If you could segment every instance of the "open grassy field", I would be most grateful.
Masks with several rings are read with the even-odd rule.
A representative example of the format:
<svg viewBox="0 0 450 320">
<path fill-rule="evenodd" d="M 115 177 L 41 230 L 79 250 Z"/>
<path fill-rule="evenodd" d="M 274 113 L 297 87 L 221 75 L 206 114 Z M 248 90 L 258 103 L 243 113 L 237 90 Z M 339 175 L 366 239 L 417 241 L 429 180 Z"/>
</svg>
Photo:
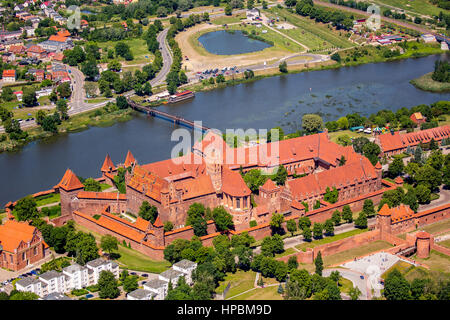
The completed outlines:
<svg viewBox="0 0 450 320">
<path fill-rule="evenodd" d="M 347 31 L 337 31 L 324 24 L 315 22 L 314 20 L 289 12 L 285 9 L 281 9 L 274 7 L 264 11 L 268 17 L 279 17 L 281 21 L 286 21 L 298 28 L 288 30 L 280 29 L 280 31 L 288 35 L 309 47 L 313 51 L 317 51 L 326 50 L 332 48 L 348 48 L 354 46 L 348 39 Z"/>
<path fill-rule="evenodd" d="M 60 194 L 58 193 L 53 193 L 48 195 L 42 196 L 35 198 L 38 207 L 41 206 L 54 203 L 60 202 Z"/>
<path fill-rule="evenodd" d="M 420 228 L 420 230 L 423 230 L 431 234 L 433 234 L 441 232 L 445 230 L 450 229 L 450 220 L 448 219 L 446 220 L 428 225 Z"/>
<path fill-rule="evenodd" d="M 222 293 L 229 283 L 231 283 L 230 289 L 227 294 L 227 298 L 232 297 L 240 293 L 244 292 L 253 288 L 256 274 L 253 270 L 245 271 L 239 270 L 234 273 L 227 273 L 225 279 L 219 283 L 219 285 L 216 289 L 216 293 Z"/>
<path fill-rule="evenodd" d="M 339 234 L 329 237 L 325 237 L 321 239 L 310 241 L 312 242 L 307 242 L 297 245 L 296 248 L 300 250 L 306 251 L 307 248 L 313 248 L 320 245 L 333 242 L 339 240 L 359 234 L 367 231 L 367 229 L 357 229 Z"/>
<path fill-rule="evenodd" d="M 116 261 L 121 268 L 152 273 L 160 273 L 166 270 L 170 267 L 170 263 L 164 260 L 160 261 L 153 260 L 141 253 L 137 251 L 130 248 L 124 247 L 121 243 L 118 247 L 118 251 L 117 253 L 121 256 Z M 92 234 L 95 238 L 97 242 L 100 242 L 102 236 L 98 233 L 78 224 L 75 224 L 75 228 L 80 231 Z"/>
<path fill-rule="evenodd" d="M 269 286 L 271 287 L 257 288 L 253 290 L 229 300 L 281 300 L 284 298 L 276 291 L 278 290 L 278 286 Z"/>
<path fill-rule="evenodd" d="M 336 143 L 339 136 L 346 135 L 354 139 L 360 137 L 364 137 L 368 138 L 372 136 L 369 134 L 362 133 L 358 132 L 354 132 L 349 130 L 338 130 L 340 131 L 330 132 L 329 133 L 330 140 Z"/>
<path fill-rule="evenodd" d="M 445 13 L 450 11 L 438 7 L 437 5 L 434 5 L 427 0 L 413 0 L 415 1 L 407 0 L 375 0 L 372 2 L 379 4 L 383 4 L 391 6 L 418 14 L 431 16 L 435 15 L 439 15 L 440 10 Z"/>
<path fill-rule="evenodd" d="M 431 271 L 432 270 L 438 271 L 446 273 L 450 273 L 450 257 L 446 255 L 436 251 L 432 250 L 429 257 L 425 259 L 419 258 L 415 255 L 412 258 L 412 259 L 425 264 L 430 267 Z"/>
<path fill-rule="evenodd" d="M 123 61 L 127 65 L 131 65 L 149 63 L 153 61 L 154 57 L 152 53 L 148 50 L 147 46 L 146 41 L 140 38 L 133 38 L 119 41 L 126 43 L 130 48 L 133 55 L 133 60 L 129 61 L 125 61 L 123 57 L 120 56 L 116 58 L 119 61 Z M 111 41 L 105 42 L 95 42 L 105 53 L 108 49 L 115 48 L 117 42 Z"/>
<path fill-rule="evenodd" d="M 210 18 L 211 23 L 218 25 L 229 24 L 239 22 L 243 19 L 246 19 L 246 14 L 244 13 L 241 13 L 230 16 L 222 16 L 214 18 L 215 17 L 212 15 L 210 16 L 211 20 Z"/>
<path fill-rule="evenodd" d="M 324 267 L 328 266 L 333 265 L 353 259 L 356 257 L 362 256 L 373 252 L 392 247 L 391 244 L 385 241 L 377 240 L 377 241 L 348 250 L 332 255 L 323 257 Z"/>
<path fill-rule="evenodd" d="M 450 239 L 446 240 L 445 240 L 438 243 L 440 245 L 444 247 L 450 248 Z"/>
</svg>

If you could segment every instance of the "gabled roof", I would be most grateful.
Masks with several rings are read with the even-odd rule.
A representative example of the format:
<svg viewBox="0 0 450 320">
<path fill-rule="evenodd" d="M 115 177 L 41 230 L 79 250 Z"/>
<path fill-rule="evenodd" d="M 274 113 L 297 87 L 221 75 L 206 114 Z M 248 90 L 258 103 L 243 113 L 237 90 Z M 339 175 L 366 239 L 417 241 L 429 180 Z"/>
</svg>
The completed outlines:
<svg viewBox="0 0 450 320">
<path fill-rule="evenodd" d="M 65 190 L 66 191 L 70 191 L 78 189 L 84 188 L 84 186 L 80 181 L 76 175 L 69 169 L 67 169 L 63 177 L 60 182 L 55 188 L 61 188 Z"/>
<path fill-rule="evenodd" d="M 261 189 L 269 191 L 274 190 L 278 188 L 276 184 L 270 179 L 267 179 L 267 180 L 261 188 Z"/>
<path fill-rule="evenodd" d="M 3 77 L 15 77 L 16 71 L 13 69 L 9 69 L 11 70 L 3 70 Z"/>
<path fill-rule="evenodd" d="M 159 216 L 160 215 L 158 215 L 154 223 L 153 222 L 153 226 L 158 228 L 163 227 L 162 221 L 161 220 Z"/>
<path fill-rule="evenodd" d="M 391 211 L 387 203 L 385 203 L 380 210 L 379 209 L 378 215 L 385 216 L 391 216 Z"/>
<path fill-rule="evenodd" d="M 133 155 L 129 150 L 126 156 L 125 162 L 124 163 L 125 167 L 129 167 L 134 164 L 136 163 L 136 161 Z"/>
<path fill-rule="evenodd" d="M 36 232 L 36 228 L 30 225 L 26 222 L 20 222 L 13 220 L 6 220 L 3 225 L 0 225 L 0 246 L 2 246 L 4 251 L 13 252 L 17 249 L 22 241 L 26 243 L 31 241 Z"/>
<path fill-rule="evenodd" d="M 109 155 L 110 154 L 107 154 L 103 164 L 100 171 L 105 172 L 115 171 L 116 169 L 116 168 L 113 163 Z"/>
</svg>

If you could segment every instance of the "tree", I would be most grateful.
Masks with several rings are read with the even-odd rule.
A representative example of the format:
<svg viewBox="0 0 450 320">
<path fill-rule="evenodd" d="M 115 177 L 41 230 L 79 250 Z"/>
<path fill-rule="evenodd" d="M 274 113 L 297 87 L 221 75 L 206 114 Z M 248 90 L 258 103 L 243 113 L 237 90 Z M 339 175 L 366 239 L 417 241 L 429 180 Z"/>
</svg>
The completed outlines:
<svg viewBox="0 0 450 320">
<path fill-rule="evenodd" d="M 109 62 L 107 66 L 108 70 L 114 71 L 117 72 L 121 70 L 122 66 L 120 62 L 116 60 L 113 60 Z"/>
<path fill-rule="evenodd" d="M 170 221 L 166 221 L 164 224 L 164 232 L 168 232 L 173 230 L 174 226 L 172 222 Z"/>
<path fill-rule="evenodd" d="M 353 300 L 358 300 L 361 294 L 361 292 L 357 286 L 356 287 L 352 287 L 349 291 L 349 295 L 352 301 Z"/>
<path fill-rule="evenodd" d="M 378 155 L 379 155 L 381 151 L 380 147 L 376 144 L 371 142 L 368 142 L 368 143 L 364 145 L 362 149 L 363 155 L 369 159 L 373 166 L 374 165 L 375 166 L 378 161 Z"/>
<path fill-rule="evenodd" d="M 230 16 L 232 15 L 232 9 L 230 5 L 228 3 L 225 7 L 224 11 L 225 13 L 225 15 Z"/>
<path fill-rule="evenodd" d="M 63 120 L 65 120 L 69 119 L 68 110 L 68 108 L 66 100 L 58 100 L 56 104 L 58 112 L 60 113 L 60 118 Z"/>
<path fill-rule="evenodd" d="M 423 154 L 421 146 L 419 146 L 421 145 L 417 146 L 414 152 L 414 156 L 413 160 L 415 163 L 419 163 L 419 164 L 423 162 Z"/>
<path fill-rule="evenodd" d="M 310 227 L 305 227 L 302 229 L 302 233 L 304 240 L 309 241 L 311 241 L 312 237 L 312 235 Z"/>
<path fill-rule="evenodd" d="M 119 296 L 120 295 L 120 291 L 118 287 L 118 283 L 116 279 L 115 278 L 113 273 L 109 271 L 101 271 L 98 282 L 99 292 L 99 297 L 102 299 L 113 299 Z"/>
<path fill-rule="evenodd" d="M 288 72 L 287 65 L 286 61 L 284 61 L 280 63 L 279 66 L 279 71 L 282 73 L 286 73 Z"/>
<path fill-rule="evenodd" d="M 122 282 L 124 291 L 128 293 L 138 289 L 138 277 L 133 275 L 131 276 L 127 276 Z"/>
<path fill-rule="evenodd" d="M 259 192 L 259 187 L 263 185 L 266 181 L 267 179 L 267 175 L 263 175 L 259 169 L 251 169 L 245 174 L 243 178 L 249 189 L 254 193 L 258 194 Z"/>
<path fill-rule="evenodd" d="M 282 225 L 284 221 L 284 216 L 281 214 L 277 213 L 273 213 L 270 222 L 270 226 L 272 230 L 272 233 L 276 234 L 277 233 L 282 233 L 283 231 Z"/>
<path fill-rule="evenodd" d="M 70 85 L 68 82 L 64 82 L 58 86 L 56 90 L 59 95 L 60 98 L 68 98 L 70 97 L 72 92 L 71 91 Z"/>
<path fill-rule="evenodd" d="M 352 141 L 354 151 L 361 154 L 363 153 L 363 148 L 366 144 L 370 142 L 367 138 L 363 137 L 359 137 L 355 139 L 354 138 L 353 143 Z"/>
<path fill-rule="evenodd" d="M 315 260 L 314 259 L 315 269 L 315 273 L 319 275 L 320 276 L 322 276 L 323 265 L 322 254 L 321 256 L 321 251 L 319 251 Z"/>
<path fill-rule="evenodd" d="M 331 189 L 328 187 L 326 188 L 326 192 L 324 195 L 324 200 L 332 204 L 336 202 L 337 202 L 339 193 L 335 186 L 334 188 L 333 186 L 333 190 L 329 190 Z"/>
<path fill-rule="evenodd" d="M 319 131 L 323 130 L 323 121 L 321 117 L 319 115 L 315 114 L 304 114 L 302 118 L 302 125 L 303 129 L 309 133 L 316 133 Z"/>
<path fill-rule="evenodd" d="M 417 173 L 415 177 L 415 179 L 418 185 L 422 184 L 426 186 L 432 191 L 438 190 L 439 187 L 442 182 L 442 173 L 438 170 L 437 170 L 430 165 L 426 164 L 419 168 Z"/>
<path fill-rule="evenodd" d="M 94 81 L 99 75 L 99 69 L 98 69 L 96 61 L 92 59 L 88 60 L 81 65 L 81 70 L 86 77 L 87 80 Z"/>
<path fill-rule="evenodd" d="M 296 256 L 293 256 L 289 257 L 287 265 L 288 265 L 288 269 L 292 272 L 292 270 L 296 270 L 298 267 L 298 263 L 297 258 Z"/>
<path fill-rule="evenodd" d="M 361 211 L 359 214 L 358 218 L 355 221 L 355 226 L 359 228 L 367 228 L 367 215 L 363 212 L 365 211 Z"/>
<path fill-rule="evenodd" d="M 404 169 L 404 164 L 402 158 L 398 157 L 396 157 L 389 165 L 388 169 L 388 173 L 391 178 L 394 178 L 402 174 L 402 173 Z"/>
<path fill-rule="evenodd" d="M 150 205 L 148 201 L 143 201 L 140 207 L 138 215 L 145 220 L 149 221 L 153 224 L 155 221 L 158 215 L 158 211 L 156 207 L 152 205 Z"/>
<path fill-rule="evenodd" d="M 385 280 L 384 287 L 384 295 L 387 300 L 408 300 L 411 298 L 410 291 L 410 287 L 408 282 L 398 270 L 394 268 L 394 270 L 390 272 L 387 276 Z"/>
<path fill-rule="evenodd" d="M 92 178 L 88 178 L 84 181 L 83 186 L 84 184 L 84 190 L 87 191 L 101 192 L 101 187 L 100 182 Z"/>
<path fill-rule="evenodd" d="M 402 201 L 403 203 L 407 205 L 416 213 L 419 206 L 419 205 L 416 193 L 414 189 L 413 188 L 409 188 Z"/>
<path fill-rule="evenodd" d="M 348 204 L 343 207 L 342 214 L 342 219 L 346 221 L 347 223 L 351 223 L 353 220 L 352 212 Z"/>
<path fill-rule="evenodd" d="M 32 107 L 36 105 L 37 103 L 36 90 L 35 92 L 34 88 L 28 88 L 24 90 L 23 91 L 22 101 L 23 103 L 26 107 Z"/>
<path fill-rule="evenodd" d="M 343 146 L 348 146 L 352 144 L 352 140 L 351 139 L 347 134 L 343 134 L 343 135 L 338 136 L 337 141 L 337 143 Z"/>
<path fill-rule="evenodd" d="M 323 225 L 321 223 L 315 222 L 313 226 L 313 233 L 315 238 L 317 239 L 322 238 L 323 234 Z"/>
<path fill-rule="evenodd" d="M 14 292 L 14 290 L 13 290 L 10 295 L 9 300 L 38 300 L 39 298 L 40 297 L 36 294 L 32 292 L 24 292 L 18 291 Z"/>
<path fill-rule="evenodd" d="M 431 191 L 427 185 L 423 184 L 419 184 L 415 189 L 415 193 L 417 198 L 417 201 L 421 204 L 426 204 L 430 202 L 431 200 Z"/>
<path fill-rule="evenodd" d="M 212 213 L 213 215 L 213 219 L 215 223 L 216 227 L 219 232 L 228 230 L 233 228 L 234 225 L 232 216 L 221 206 L 214 208 Z"/>
<path fill-rule="evenodd" d="M 373 201 L 370 199 L 366 199 L 364 202 L 362 211 L 365 213 L 368 218 L 370 218 L 376 216 L 376 213 L 374 208 Z"/>
<path fill-rule="evenodd" d="M 337 53 L 333 53 L 335 54 L 331 55 L 331 59 L 339 63 L 341 62 L 341 55 L 340 57 L 339 53 L 335 52 Z"/>
<path fill-rule="evenodd" d="M 129 105 L 128 104 L 126 97 L 122 96 L 117 96 L 116 99 L 116 104 L 119 109 L 124 109 L 128 108 Z"/>
<path fill-rule="evenodd" d="M 333 235 L 334 235 L 334 224 L 332 219 L 328 219 L 328 221 L 327 219 L 324 226 L 325 228 L 325 233 L 330 236 Z"/>
<path fill-rule="evenodd" d="M 271 177 L 274 182 L 276 182 L 277 185 L 284 185 L 288 175 L 288 173 L 286 169 L 283 165 L 279 165 L 278 169 L 277 169 L 275 174 Z"/>
<path fill-rule="evenodd" d="M 300 218 L 299 219 L 298 223 L 299 229 L 303 229 L 302 230 L 306 227 L 310 228 L 309 227 L 311 226 L 311 222 L 309 218 L 305 216 L 304 216 Z"/>
<path fill-rule="evenodd" d="M 118 250 L 118 243 L 119 243 L 117 239 L 111 235 L 105 235 L 101 237 L 101 242 L 100 246 L 102 250 L 108 252 L 110 257 L 112 252 Z"/>
<path fill-rule="evenodd" d="M 335 210 L 332 215 L 332 220 L 336 226 L 340 224 L 341 220 L 341 212 L 340 214 L 339 210 Z"/>
<path fill-rule="evenodd" d="M 15 97 L 14 93 L 13 95 L 13 90 L 9 87 L 4 87 L 1 94 L 1 99 L 5 101 L 6 102 L 12 101 Z M 3 112 L 7 112 L 7 109 L 3 107 L 2 108 Z M 3 117 L 1 117 L 3 121 Z"/>
<path fill-rule="evenodd" d="M 38 218 L 39 216 L 39 211 L 38 213 L 36 201 L 33 197 L 29 196 L 26 196 L 18 201 L 13 210 L 12 213 L 19 221 L 26 221 L 32 219 Z"/>
<path fill-rule="evenodd" d="M 293 237 L 294 232 L 297 231 L 297 225 L 295 221 L 296 220 L 288 220 L 286 224 L 287 228 L 288 231 L 291 232 L 291 233 Z"/>
</svg>

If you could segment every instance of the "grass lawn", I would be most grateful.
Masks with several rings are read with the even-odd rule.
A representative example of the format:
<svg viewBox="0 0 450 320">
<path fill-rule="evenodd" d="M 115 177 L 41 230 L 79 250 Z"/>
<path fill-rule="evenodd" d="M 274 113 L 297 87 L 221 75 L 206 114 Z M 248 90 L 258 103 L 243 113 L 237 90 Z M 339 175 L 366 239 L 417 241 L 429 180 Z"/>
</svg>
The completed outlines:
<svg viewBox="0 0 450 320">
<path fill-rule="evenodd" d="M 230 300 L 283 300 L 283 297 L 277 292 L 278 288 L 278 286 L 270 286 L 272 287 L 258 288 L 257 288 L 251 291 L 241 295 Z"/>
<path fill-rule="evenodd" d="M 435 15 L 439 15 L 440 10 L 445 13 L 449 13 L 449 11 L 438 7 L 437 5 L 434 5 L 427 0 L 421 0 L 423 1 L 415 0 L 414 1 L 408 0 L 375 0 L 374 3 L 384 4 L 396 7 L 404 10 L 413 12 L 418 14 L 431 16 Z"/>
<path fill-rule="evenodd" d="M 312 19 L 288 12 L 286 9 L 281 9 L 274 7 L 265 11 L 268 15 L 268 17 L 279 17 L 281 23 L 285 20 L 298 28 L 288 30 L 284 29 L 280 29 L 280 31 L 288 35 L 309 47 L 312 51 L 325 50 L 333 47 L 346 48 L 354 46 L 349 40 L 348 42 L 347 32 L 343 31 L 338 31 L 331 29 L 326 25 L 321 23 L 317 23 Z"/>
<path fill-rule="evenodd" d="M 413 267 L 412 265 L 406 262 L 402 261 L 399 261 L 396 263 L 390 268 L 384 272 L 381 276 L 382 279 L 385 279 L 389 273 L 396 269 L 397 270 L 401 272 L 402 274 L 404 273 L 412 267 Z"/>
<path fill-rule="evenodd" d="M 53 193 L 51 194 L 42 196 L 35 198 L 36 202 L 38 207 L 41 206 L 49 204 L 54 203 L 60 202 L 60 194 L 58 193 Z"/>
<path fill-rule="evenodd" d="M 283 252 L 279 254 L 277 254 L 276 253 L 275 258 L 278 258 L 292 254 L 298 251 L 296 251 L 296 250 L 292 248 L 289 248 L 287 249 Z"/>
<path fill-rule="evenodd" d="M 118 253 L 120 254 L 120 258 L 116 260 L 121 268 L 152 273 L 160 273 L 166 270 L 171 266 L 170 263 L 164 260 L 160 261 L 153 260 L 141 253 L 137 251 L 130 248 L 127 248 L 120 244 L 118 247 Z M 75 228 L 80 231 L 92 234 L 95 238 L 97 242 L 100 242 L 102 236 L 98 233 L 78 224 L 75 224 Z"/>
<path fill-rule="evenodd" d="M 354 139 L 360 137 L 364 137 L 369 138 L 370 136 L 370 135 L 362 133 L 352 131 L 348 130 L 338 130 L 340 131 L 330 132 L 329 133 L 330 140 L 336 143 L 339 136 L 346 135 Z"/>
<path fill-rule="evenodd" d="M 324 266 L 328 266 L 333 265 L 350 260 L 356 257 L 362 256 L 373 252 L 392 247 L 392 245 L 385 241 L 378 240 L 368 244 L 364 245 L 348 250 L 332 255 L 323 257 Z"/>
<path fill-rule="evenodd" d="M 352 289 L 353 287 L 353 283 L 349 280 L 345 278 L 341 278 L 339 281 L 339 287 L 340 291 L 348 294 L 351 288 Z"/>
<path fill-rule="evenodd" d="M 128 269 L 153 273 L 160 273 L 170 268 L 171 264 L 165 260 L 161 261 L 157 261 L 151 259 L 145 255 L 135 250 L 119 245 L 118 253 L 120 254 L 120 258 L 117 261 L 121 267 Z"/>
<path fill-rule="evenodd" d="M 307 248 L 313 248 L 320 245 L 333 242 L 339 240 L 359 234 L 367 231 L 367 229 L 357 229 L 339 234 L 329 237 L 325 237 L 321 239 L 310 241 L 312 242 L 307 242 L 297 245 L 296 248 L 300 250 L 306 251 Z"/>
<path fill-rule="evenodd" d="M 112 187 L 110 185 L 105 183 L 101 183 L 100 185 L 101 189 L 101 191 L 103 191 L 110 188 Z"/>
<path fill-rule="evenodd" d="M 250 270 L 248 271 L 239 270 L 234 273 L 227 273 L 224 281 L 219 282 L 219 286 L 216 289 L 216 293 L 222 293 L 225 289 L 230 282 L 231 285 L 226 297 L 229 298 L 246 291 L 254 287 L 254 283 L 256 275 L 256 272 Z"/>
<path fill-rule="evenodd" d="M 146 41 L 140 38 L 135 38 L 131 39 L 127 39 L 119 41 L 126 43 L 130 48 L 133 55 L 133 60 L 129 61 L 125 61 L 123 57 L 120 56 L 115 58 L 119 61 L 124 61 L 126 65 L 132 65 L 136 64 L 149 63 L 153 61 L 154 55 L 149 51 L 147 46 Z M 108 49 L 115 48 L 117 41 L 109 41 L 105 42 L 95 42 L 105 53 Z"/>
<path fill-rule="evenodd" d="M 412 258 L 412 259 L 425 264 L 429 266 L 431 270 L 443 272 L 448 273 L 450 273 L 450 257 L 434 250 L 432 250 L 429 257 L 425 259 L 418 258 L 415 254 Z"/>
<path fill-rule="evenodd" d="M 88 99 L 84 101 L 91 104 L 92 104 L 104 102 L 104 101 L 108 100 L 108 98 L 104 98 L 100 97 L 102 98 L 98 98 Z"/>
<path fill-rule="evenodd" d="M 214 17 L 213 19 L 214 15 L 210 15 L 211 24 L 212 23 L 218 25 L 229 24 L 233 23 L 240 22 L 241 19 L 246 19 L 246 14 L 244 13 L 238 13 L 240 14 L 229 16 L 223 16 L 215 18 Z"/>
<path fill-rule="evenodd" d="M 445 230 L 450 229 L 450 219 L 446 219 L 446 220 L 428 225 L 424 227 L 418 228 L 421 230 L 423 230 L 431 234 L 433 234 L 441 232 Z"/>
<path fill-rule="evenodd" d="M 440 245 L 444 247 L 450 248 L 450 239 L 447 240 L 443 241 L 442 241 L 438 243 Z"/>
</svg>

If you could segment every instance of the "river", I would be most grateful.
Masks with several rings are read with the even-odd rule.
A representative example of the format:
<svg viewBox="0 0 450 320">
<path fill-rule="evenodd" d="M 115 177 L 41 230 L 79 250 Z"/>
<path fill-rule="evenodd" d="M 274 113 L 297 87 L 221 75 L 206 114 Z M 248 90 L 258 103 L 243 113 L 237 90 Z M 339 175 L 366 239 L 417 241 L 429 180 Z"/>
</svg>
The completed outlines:
<svg viewBox="0 0 450 320">
<path fill-rule="evenodd" d="M 384 108 L 394 110 L 404 107 L 409 107 L 424 103 L 428 104 L 441 100 L 450 100 L 450 93 L 440 94 L 424 92 L 409 84 L 410 80 L 433 70 L 434 62 L 439 56 L 428 57 L 329 70 L 301 73 L 275 77 L 206 92 L 199 92 L 193 100 L 173 105 L 163 105 L 161 109 L 191 120 L 202 120 L 204 125 L 222 130 L 226 128 L 269 128 L 280 125 L 289 133 L 298 128 L 303 114 L 319 112 L 325 121 L 332 120 L 351 112 L 359 112 L 363 115 L 368 115 Z M 29 144 L 18 152 L 0 154 L 0 179 L 1 183 L 0 204 L 16 200 L 25 195 L 50 188 L 57 184 L 67 168 L 71 168 L 76 174 L 86 178 L 100 176 L 100 168 L 107 152 L 115 163 L 123 162 L 127 151 L 131 150 L 139 163 L 143 164 L 169 158 L 172 147 L 177 143 L 169 141 L 174 125 L 161 119 L 148 118 L 144 115 L 139 115 L 132 120 L 105 128 L 92 128 L 82 132 L 59 136 L 47 141 L 37 141 Z"/>
</svg>

